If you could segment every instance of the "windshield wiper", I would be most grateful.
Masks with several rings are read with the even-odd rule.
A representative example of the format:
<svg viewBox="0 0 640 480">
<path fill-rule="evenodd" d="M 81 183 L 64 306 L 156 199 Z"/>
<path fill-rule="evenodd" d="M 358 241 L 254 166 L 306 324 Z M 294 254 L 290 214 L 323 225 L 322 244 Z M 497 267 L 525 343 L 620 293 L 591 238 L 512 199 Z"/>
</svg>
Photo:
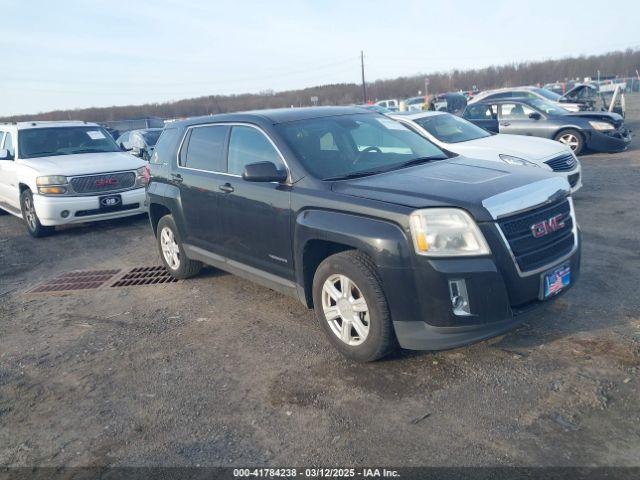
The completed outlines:
<svg viewBox="0 0 640 480">
<path fill-rule="evenodd" d="M 93 148 L 95 149 L 84 149 L 72 151 L 70 154 L 74 154 L 91 153 L 97 153 L 104 152 L 104 150 Z"/>
<path fill-rule="evenodd" d="M 448 157 L 432 156 L 430 157 L 421 157 L 410 160 L 393 166 L 393 170 L 398 169 L 430 162 L 436 160 L 443 160 Z"/>
<path fill-rule="evenodd" d="M 40 152 L 33 152 L 26 154 L 29 155 L 24 157 L 24 158 L 28 158 L 44 156 L 51 156 L 64 155 L 64 153 L 56 151 L 44 151 Z"/>
<path fill-rule="evenodd" d="M 324 178 L 323 180 L 329 181 L 338 180 L 343 180 L 356 178 L 388 172 L 403 168 L 436 160 L 443 160 L 449 157 L 431 156 L 433 157 L 421 157 L 397 164 L 392 165 L 387 168 L 374 170 L 359 171 L 337 176 Z"/>
<path fill-rule="evenodd" d="M 324 178 L 322 179 L 328 181 L 339 180 L 343 180 L 357 178 L 376 174 L 385 172 L 387 170 L 367 170 L 365 171 L 361 171 L 353 172 L 348 174 L 335 176 L 331 177 Z"/>
</svg>

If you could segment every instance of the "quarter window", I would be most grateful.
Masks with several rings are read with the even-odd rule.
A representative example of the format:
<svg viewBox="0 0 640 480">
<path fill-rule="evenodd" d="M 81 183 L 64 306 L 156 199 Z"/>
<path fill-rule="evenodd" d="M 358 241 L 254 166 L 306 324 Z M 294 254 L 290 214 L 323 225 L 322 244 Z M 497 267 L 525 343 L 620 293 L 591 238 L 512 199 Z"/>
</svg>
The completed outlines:
<svg viewBox="0 0 640 480">
<path fill-rule="evenodd" d="M 274 163 L 279 168 L 284 168 L 281 158 L 275 148 L 263 133 L 255 128 L 244 126 L 233 126 L 229 142 L 228 163 L 228 173 L 238 175 L 242 175 L 246 165 L 265 161 Z"/>
<path fill-rule="evenodd" d="M 224 125 L 211 125 L 213 126 L 196 127 L 192 128 L 189 139 L 185 156 L 181 156 L 181 164 L 186 167 L 201 170 L 216 172 L 224 172 L 224 147 L 229 127 Z"/>
</svg>

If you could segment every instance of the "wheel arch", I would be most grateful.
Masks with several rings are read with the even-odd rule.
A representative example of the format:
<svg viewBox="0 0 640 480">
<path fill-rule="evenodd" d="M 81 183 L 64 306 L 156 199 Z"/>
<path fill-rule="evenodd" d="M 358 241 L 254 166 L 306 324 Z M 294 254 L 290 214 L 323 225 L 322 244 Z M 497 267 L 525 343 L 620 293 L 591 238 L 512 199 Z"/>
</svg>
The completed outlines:
<svg viewBox="0 0 640 480">
<path fill-rule="evenodd" d="M 359 250 L 371 258 L 377 269 L 390 306 L 395 311 L 394 305 L 398 306 L 397 312 L 404 309 L 400 306 L 411 298 L 415 299 L 415 286 L 409 248 L 410 242 L 400 226 L 388 220 L 371 218 L 354 214 L 322 210 L 307 210 L 297 216 L 295 225 L 294 246 L 298 297 L 309 307 L 313 307 L 312 288 L 314 275 L 320 263 L 329 256 L 345 250 Z M 402 288 L 395 288 L 394 285 L 402 285 Z"/>
</svg>

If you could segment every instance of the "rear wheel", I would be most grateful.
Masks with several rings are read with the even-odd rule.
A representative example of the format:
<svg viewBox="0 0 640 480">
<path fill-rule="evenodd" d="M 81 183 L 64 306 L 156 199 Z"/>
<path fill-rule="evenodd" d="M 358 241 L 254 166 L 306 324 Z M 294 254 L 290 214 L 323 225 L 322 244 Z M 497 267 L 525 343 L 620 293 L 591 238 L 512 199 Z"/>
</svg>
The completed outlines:
<svg viewBox="0 0 640 480">
<path fill-rule="evenodd" d="M 368 256 L 358 251 L 346 251 L 328 257 L 319 266 L 314 276 L 313 287 L 313 297 L 315 314 L 322 328 L 330 341 L 342 354 L 351 359 L 364 362 L 377 360 L 389 354 L 396 348 L 397 344 L 387 303 L 375 266 Z"/>
<path fill-rule="evenodd" d="M 186 255 L 177 229 L 174 221 L 171 215 L 164 215 L 157 224 L 157 237 L 158 247 L 161 259 L 165 267 L 171 276 L 178 279 L 185 279 L 197 275 L 203 267 L 202 263 L 189 259 Z"/>
<path fill-rule="evenodd" d="M 560 142 L 570 147 L 576 156 L 581 153 L 584 147 L 584 140 L 582 134 L 576 130 L 572 129 L 568 129 L 560 132 L 555 136 L 555 140 Z"/>
<path fill-rule="evenodd" d="M 28 233 L 32 236 L 37 238 L 49 235 L 54 232 L 54 227 L 50 226 L 43 226 L 40 222 L 34 205 L 32 192 L 27 189 L 20 194 L 20 200 L 22 215 L 27 225 Z"/>
</svg>

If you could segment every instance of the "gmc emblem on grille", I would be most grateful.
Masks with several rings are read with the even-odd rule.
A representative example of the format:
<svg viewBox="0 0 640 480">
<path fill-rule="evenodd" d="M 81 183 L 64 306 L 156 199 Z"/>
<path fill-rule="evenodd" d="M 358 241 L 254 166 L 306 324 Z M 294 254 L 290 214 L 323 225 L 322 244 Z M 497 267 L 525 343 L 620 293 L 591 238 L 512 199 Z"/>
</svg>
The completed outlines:
<svg viewBox="0 0 640 480">
<path fill-rule="evenodd" d="M 530 227 L 532 234 L 534 238 L 539 238 L 551 233 L 552 233 L 565 227 L 565 223 L 562 214 L 558 214 L 550 218 L 538 223 L 534 224 Z"/>
<path fill-rule="evenodd" d="M 96 188 L 102 188 L 111 186 L 115 186 L 118 184 L 118 180 L 114 178 L 109 178 L 107 179 L 99 179 L 95 181 L 95 184 Z"/>
</svg>

